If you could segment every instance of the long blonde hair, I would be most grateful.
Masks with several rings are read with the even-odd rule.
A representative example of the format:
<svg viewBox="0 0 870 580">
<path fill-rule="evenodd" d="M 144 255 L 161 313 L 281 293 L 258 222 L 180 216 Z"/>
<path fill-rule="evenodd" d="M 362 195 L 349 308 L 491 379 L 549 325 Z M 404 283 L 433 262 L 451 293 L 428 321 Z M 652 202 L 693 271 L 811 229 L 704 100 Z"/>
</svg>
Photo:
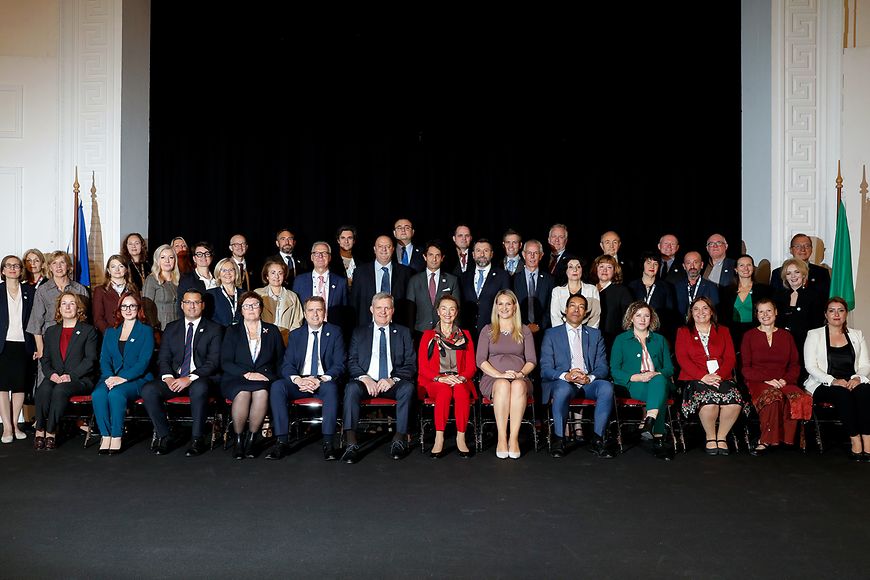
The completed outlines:
<svg viewBox="0 0 870 580">
<path fill-rule="evenodd" d="M 510 299 L 514 307 L 514 312 L 511 320 L 513 328 L 512 327 L 511 338 L 518 344 L 523 342 L 522 324 L 517 297 L 511 290 L 503 289 L 496 294 L 493 304 L 491 314 L 491 322 L 490 337 L 492 343 L 497 343 L 500 335 L 500 319 L 498 315 L 498 302 L 501 297 L 506 296 Z"/>
<path fill-rule="evenodd" d="M 170 250 L 175 258 L 175 263 L 174 268 L 171 273 L 172 282 L 177 286 L 179 282 L 180 274 L 178 263 L 178 258 L 172 247 L 167 244 L 163 244 L 156 249 L 153 255 L 153 261 L 151 270 L 151 274 L 155 277 L 158 283 L 162 283 L 162 272 L 160 267 L 159 258 L 163 250 Z"/>
</svg>

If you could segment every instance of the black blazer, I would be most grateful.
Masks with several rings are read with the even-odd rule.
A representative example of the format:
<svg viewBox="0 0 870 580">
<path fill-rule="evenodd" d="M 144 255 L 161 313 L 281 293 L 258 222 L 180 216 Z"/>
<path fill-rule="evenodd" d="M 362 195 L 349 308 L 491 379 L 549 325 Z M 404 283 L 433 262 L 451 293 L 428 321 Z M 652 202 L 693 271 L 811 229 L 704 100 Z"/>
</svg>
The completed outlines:
<svg viewBox="0 0 870 580">
<path fill-rule="evenodd" d="M 32 355 L 35 350 L 35 341 L 32 334 L 26 331 L 33 305 L 36 289 L 29 284 L 23 283 L 19 285 L 22 299 L 22 328 L 24 329 L 25 347 L 28 354 Z M 6 282 L 0 282 L 0 353 L 2 353 L 5 345 L 9 325 L 8 304 L 7 299 Z"/>
<path fill-rule="evenodd" d="M 310 272 L 312 268 L 310 263 L 304 258 L 300 257 L 294 252 L 292 256 L 295 264 L 295 270 L 288 269 L 287 275 L 284 281 L 283 286 L 288 289 L 292 289 L 294 280 L 296 275 L 301 273 Z M 279 253 L 268 257 L 264 262 L 271 260 L 277 261 L 286 264 L 283 256 Z"/>
<path fill-rule="evenodd" d="M 808 270 L 807 287 L 814 287 L 818 296 L 828 297 L 830 292 L 830 283 L 831 285 L 830 273 L 825 267 L 811 263 L 807 263 Z M 772 271 L 771 275 L 770 286 L 774 292 L 785 288 L 781 276 L 782 267 L 779 267 Z"/>
<path fill-rule="evenodd" d="M 548 329 L 551 325 L 550 306 L 554 280 L 552 276 L 542 270 L 539 265 L 536 280 L 534 303 L 535 320 L 529 320 L 528 279 L 528 274 L 523 266 L 517 269 L 513 278 L 513 290 L 517 297 L 523 324 L 536 323 L 542 329 Z"/>
<path fill-rule="evenodd" d="M 279 369 L 284 353 L 283 339 L 277 326 L 266 322 L 261 322 L 261 347 L 256 360 L 252 360 L 247 337 L 247 332 L 243 322 L 226 328 L 221 345 L 221 355 L 222 381 L 236 380 L 246 373 L 255 372 L 263 374 L 271 383 L 279 378 Z M 199 374 L 199 366 L 194 373 Z"/>
<path fill-rule="evenodd" d="M 720 300 L 717 311 L 719 323 L 730 327 L 735 324 L 734 317 L 734 306 L 737 295 L 738 286 L 734 284 L 719 289 Z M 763 298 L 774 298 L 773 290 L 766 284 L 754 282 L 750 293 L 752 297 L 753 307 Z"/>
<path fill-rule="evenodd" d="M 370 324 L 372 320 L 370 309 L 372 299 L 376 292 L 377 285 L 375 277 L 374 262 L 369 262 L 357 266 L 354 272 L 353 283 L 351 289 L 351 306 L 355 309 L 358 325 L 363 326 Z M 408 282 L 413 272 L 410 268 L 399 264 L 394 260 L 392 264 L 392 273 L 390 283 L 397 318 L 397 322 L 404 322 L 408 315 L 409 308 L 406 297 L 406 293 Z"/>
<path fill-rule="evenodd" d="M 409 281 L 407 291 L 407 299 L 413 307 L 413 315 L 409 318 L 414 321 L 414 329 L 420 332 L 433 328 L 438 319 L 438 315 L 430 301 L 428 287 L 429 271 L 425 270 L 412 276 Z M 456 276 L 441 269 L 440 274 L 436 281 L 436 302 L 443 294 L 450 294 L 456 297 L 461 305 L 461 292 L 459 286 L 459 281 Z"/>
<path fill-rule="evenodd" d="M 417 365 L 415 353 L 409 329 L 392 322 L 389 326 L 390 353 L 393 368 L 390 376 L 413 382 L 416 380 Z M 370 365 L 375 328 L 374 324 L 370 322 L 367 326 L 354 329 L 351 339 L 348 360 L 348 371 L 352 379 L 367 374 Z"/>
<path fill-rule="evenodd" d="M 68 374 L 73 381 L 80 381 L 88 387 L 93 387 L 99 372 L 99 355 L 98 334 L 95 327 L 83 322 L 77 322 L 67 349 L 66 360 L 61 356 L 60 343 L 62 324 L 58 323 L 46 329 L 44 336 L 44 355 L 40 360 L 45 378 L 48 378 L 53 372 L 59 375 Z"/>
<path fill-rule="evenodd" d="M 193 344 L 194 349 L 193 358 L 196 367 L 193 373 L 202 378 L 212 378 L 220 372 L 221 350 L 221 344 L 223 329 L 220 325 L 202 317 L 199 322 Z M 159 376 L 168 375 L 179 378 L 179 371 L 183 361 L 187 324 L 186 319 L 182 318 L 169 323 L 164 330 L 158 357 Z"/>
<path fill-rule="evenodd" d="M 426 267 L 426 263 L 421 248 L 414 243 L 413 246 L 408 266 L 415 273 L 422 272 Z M 396 259 L 400 264 L 401 247 L 397 242 L 395 251 Z"/>
<path fill-rule="evenodd" d="M 474 329 L 473 336 L 478 336 L 485 325 L 490 322 L 492 307 L 497 293 L 501 290 L 511 288 L 511 278 L 505 271 L 492 264 L 489 274 L 485 280 L 479 297 L 475 293 L 477 273 L 476 265 L 471 264 L 460 279 L 460 288 L 462 299 L 461 313 L 462 321 L 461 328 Z"/>
<path fill-rule="evenodd" d="M 630 290 L 622 284 L 615 284 L 611 283 L 605 290 L 599 292 L 601 303 L 601 315 L 599 325 L 608 347 L 612 346 L 613 341 L 617 335 L 623 332 L 622 325 L 622 321 L 626 311 L 633 300 L 633 297 Z"/>
<path fill-rule="evenodd" d="M 204 316 L 210 319 L 214 314 L 214 297 L 206 292 L 205 284 L 198 276 L 194 270 L 181 275 L 179 280 L 178 289 L 178 297 L 177 304 L 178 318 L 183 318 L 182 302 L 185 291 L 192 288 L 196 288 L 202 292 L 204 305 Z"/>
<path fill-rule="evenodd" d="M 339 382 L 343 380 L 346 368 L 345 355 L 345 342 L 340 329 L 337 325 L 330 323 L 324 323 L 321 328 L 318 341 L 319 349 L 319 360 L 324 370 L 323 374 L 331 377 L 334 382 Z M 286 379 L 293 375 L 306 376 L 310 369 L 303 369 L 308 342 L 308 325 L 304 321 L 302 326 L 292 331 L 288 338 L 288 346 L 280 370 L 281 377 Z"/>
<path fill-rule="evenodd" d="M 551 251 L 547 251 L 542 258 L 539 267 L 553 276 L 555 286 L 562 286 L 568 283 L 567 274 L 567 265 L 570 260 L 580 258 L 565 250 L 559 258 L 554 269 L 550 270 Z"/>
<path fill-rule="evenodd" d="M 676 285 L 676 282 L 685 276 L 685 272 L 683 266 L 683 260 L 676 255 L 670 269 L 664 271 L 665 261 L 660 259 L 660 264 L 659 279 L 663 278 L 672 284 Z"/>
</svg>

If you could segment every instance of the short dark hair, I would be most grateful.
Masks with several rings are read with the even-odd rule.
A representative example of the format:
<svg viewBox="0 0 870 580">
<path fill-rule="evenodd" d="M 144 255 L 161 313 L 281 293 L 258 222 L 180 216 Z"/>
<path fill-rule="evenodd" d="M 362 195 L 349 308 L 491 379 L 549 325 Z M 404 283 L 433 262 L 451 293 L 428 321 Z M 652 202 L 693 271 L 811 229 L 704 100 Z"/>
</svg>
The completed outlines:
<svg viewBox="0 0 870 580">
<path fill-rule="evenodd" d="M 491 250 L 494 248 L 490 240 L 486 238 L 480 238 L 476 240 L 475 240 L 473 244 L 472 243 L 472 248 L 476 247 L 476 245 L 483 243 L 488 244 Z"/>
<path fill-rule="evenodd" d="M 215 254 L 213 245 L 207 241 L 199 241 L 192 246 L 193 252 L 191 253 L 195 253 L 197 247 L 202 247 L 206 248 L 208 252 L 212 254 L 212 258 Z"/>
<path fill-rule="evenodd" d="M 182 292 L 182 300 L 185 294 L 197 294 L 200 301 L 204 301 L 204 295 L 203 291 L 196 287 L 189 287 Z"/>
<path fill-rule="evenodd" d="M 444 252 L 442 242 L 439 240 L 430 240 L 425 243 L 424 248 L 424 254 L 427 253 L 430 247 L 434 247 L 440 251 L 443 256 Z"/>
<path fill-rule="evenodd" d="M 339 240 L 340 234 L 344 231 L 351 231 L 355 240 L 356 240 L 357 236 L 357 228 L 353 225 L 345 224 L 347 225 L 342 225 L 337 228 L 335 236 L 336 240 Z"/>
</svg>

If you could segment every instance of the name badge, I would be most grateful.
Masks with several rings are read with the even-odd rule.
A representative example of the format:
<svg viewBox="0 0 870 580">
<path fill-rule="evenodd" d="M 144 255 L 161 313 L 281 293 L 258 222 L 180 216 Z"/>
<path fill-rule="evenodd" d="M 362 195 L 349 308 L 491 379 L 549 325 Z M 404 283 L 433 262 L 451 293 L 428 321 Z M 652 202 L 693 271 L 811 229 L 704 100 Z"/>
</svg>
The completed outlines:
<svg viewBox="0 0 870 580">
<path fill-rule="evenodd" d="M 710 359 L 706 361 L 708 373 L 711 374 L 715 374 L 719 369 L 719 362 L 715 359 Z"/>
</svg>

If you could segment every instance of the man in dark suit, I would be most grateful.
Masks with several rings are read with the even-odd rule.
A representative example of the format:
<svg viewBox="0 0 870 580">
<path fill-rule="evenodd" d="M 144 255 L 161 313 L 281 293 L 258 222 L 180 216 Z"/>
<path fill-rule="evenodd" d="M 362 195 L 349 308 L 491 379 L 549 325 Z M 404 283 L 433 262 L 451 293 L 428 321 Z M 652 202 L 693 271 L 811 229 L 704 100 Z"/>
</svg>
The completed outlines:
<svg viewBox="0 0 870 580">
<path fill-rule="evenodd" d="M 288 229 L 282 229 L 277 232 L 275 243 L 279 251 L 277 254 L 268 258 L 274 260 L 284 262 L 287 266 L 287 275 L 284 281 L 283 286 L 289 289 L 293 289 L 293 283 L 296 275 L 310 271 L 310 266 L 305 259 L 294 255 L 296 240 L 294 233 Z"/>
<path fill-rule="evenodd" d="M 603 254 L 612 256 L 619 263 L 622 273 L 623 284 L 627 284 L 630 281 L 640 277 L 640 273 L 637 270 L 634 261 L 625 258 L 624 253 L 620 255 L 621 245 L 621 238 L 617 232 L 613 231 L 608 231 L 601 235 L 599 245 Z"/>
<path fill-rule="evenodd" d="M 313 268 L 310 274 L 300 274 L 294 279 L 293 290 L 303 303 L 311 296 L 319 296 L 324 299 L 326 306 L 326 319 L 339 326 L 345 317 L 343 312 L 347 305 L 347 282 L 344 277 L 330 271 L 331 251 L 330 245 L 324 241 L 319 241 L 312 244 L 311 257 Z"/>
<path fill-rule="evenodd" d="M 497 293 L 501 290 L 511 288 L 510 278 L 506 272 L 492 265 L 493 249 L 488 239 L 481 238 L 475 242 L 473 250 L 474 262 L 474 267 L 469 267 L 460 279 L 462 326 L 472 332 L 473 340 L 477 339 L 483 327 L 490 322 L 492 307 Z"/>
<path fill-rule="evenodd" d="M 530 240 L 525 243 L 523 250 L 524 265 L 519 268 L 513 279 L 513 290 L 517 297 L 523 324 L 528 325 L 536 339 L 536 344 L 540 344 L 541 331 L 551 327 L 550 304 L 554 281 L 551 275 L 540 270 L 539 264 L 543 254 L 543 245 L 537 240 Z"/>
<path fill-rule="evenodd" d="M 791 238 L 790 247 L 791 255 L 795 258 L 803 260 L 807 265 L 809 271 L 806 286 L 814 288 L 823 299 L 827 299 L 830 293 L 830 272 L 823 266 L 814 264 L 809 261 L 812 255 L 813 248 L 812 239 L 805 234 L 799 233 Z M 781 275 L 782 267 L 777 267 L 771 274 L 770 286 L 774 290 L 782 289 L 784 286 Z"/>
<path fill-rule="evenodd" d="M 710 259 L 703 273 L 703 278 L 709 280 L 720 287 L 727 287 L 731 285 L 735 282 L 736 271 L 736 263 L 734 259 L 726 257 L 726 253 L 728 246 L 727 242 L 723 236 L 719 234 L 713 234 L 708 239 L 706 243 L 707 252 Z"/>
<path fill-rule="evenodd" d="M 339 399 L 339 390 L 345 374 L 345 354 L 344 341 L 339 326 L 325 322 L 325 302 L 321 296 L 310 296 L 303 303 L 306 324 L 290 333 L 280 373 L 282 378 L 272 384 L 270 392 L 270 404 L 272 412 L 273 430 L 277 438 L 277 445 L 265 458 L 271 460 L 282 459 L 289 451 L 289 424 L 288 401 L 312 397 L 322 400 L 322 447 L 325 461 L 337 459 L 334 443 Z"/>
<path fill-rule="evenodd" d="M 503 235 L 502 242 L 505 251 L 505 255 L 502 261 L 503 268 L 512 278 L 515 273 L 523 264 L 523 259 L 521 255 L 522 243 L 522 239 L 519 233 L 514 230 L 509 228 Z"/>
<path fill-rule="evenodd" d="M 550 253 L 546 268 L 548 272 L 554 279 L 556 286 L 561 286 L 567 284 L 567 265 L 568 261 L 576 257 L 565 250 L 568 238 L 568 232 L 567 227 L 563 224 L 555 224 L 549 229 L 548 242 Z"/>
<path fill-rule="evenodd" d="M 336 239 L 339 249 L 339 259 L 332 263 L 333 271 L 344 276 L 350 288 L 352 282 L 353 274 L 357 264 L 353 254 L 353 249 L 355 245 L 357 237 L 357 231 L 355 226 L 347 224 L 343 224 L 336 229 Z"/>
<path fill-rule="evenodd" d="M 438 316 L 434 306 L 443 294 L 452 294 L 461 303 L 461 296 L 458 278 L 454 275 L 443 271 L 441 267 L 443 256 L 442 251 L 437 242 L 427 242 L 425 249 L 426 270 L 412 276 L 408 284 L 407 299 L 415 306 L 414 328 L 417 333 L 421 333 L 434 327 L 438 320 Z"/>
<path fill-rule="evenodd" d="M 581 398 L 595 400 L 593 452 L 603 457 L 613 457 L 604 440 L 607 424 L 614 405 L 613 384 L 605 378 L 610 375 L 603 338 L 599 330 L 580 325 L 586 315 L 587 303 L 585 297 L 578 295 L 569 298 L 566 308 L 566 323 L 547 330 L 542 343 L 540 363 L 542 381 L 543 403 L 552 402 L 555 438 L 551 450 L 552 457 L 564 456 L 563 437 L 570 399 Z"/>
<path fill-rule="evenodd" d="M 661 237 L 657 246 L 660 254 L 660 259 L 659 278 L 667 280 L 673 284 L 684 275 L 682 264 L 677 258 L 677 253 L 679 249 L 679 242 L 676 236 L 670 234 L 666 234 Z"/>
<path fill-rule="evenodd" d="M 412 272 L 408 267 L 399 264 L 393 260 L 394 245 L 391 238 L 387 236 L 379 236 L 374 244 L 375 261 L 359 265 L 355 270 L 350 302 L 355 311 L 358 325 L 365 326 L 371 322 L 370 308 L 372 297 L 376 294 L 382 292 L 392 294 L 394 301 L 394 305 L 398 313 L 397 320 L 403 323 L 407 318 L 409 309 L 406 298 L 407 284 Z"/>
<path fill-rule="evenodd" d="M 469 227 L 464 224 L 458 224 L 455 229 L 452 238 L 455 248 L 444 256 L 444 267 L 460 279 L 463 274 L 473 262 L 473 258 L 471 248 L 472 235 Z"/>
<path fill-rule="evenodd" d="M 373 320 L 368 325 L 357 328 L 352 335 L 348 359 L 349 381 L 345 389 L 343 426 L 348 444 L 341 461 L 355 464 L 360 458 L 356 430 L 359 418 L 361 400 L 368 397 L 378 397 L 396 400 L 396 431 L 390 449 L 391 458 L 398 460 L 404 458 L 408 452 L 407 434 L 411 402 L 415 390 L 416 358 L 409 329 L 392 322 L 394 311 L 393 298 L 388 294 L 380 291 L 372 299 L 370 309 Z"/>
<path fill-rule="evenodd" d="M 700 275 L 703 270 L 704 263 L 699 252 L 691 251 L 684 256 L 683 265 L 686 274 L 674 284 L 678 317 L 680 317 L 683 324 L 685 323 L 685 318 L 688 314 L 692 301 L 701 296 L 709 297 L 716 307 L 719 302 L 718 286 Z"/>
<path fill-rule="evenodd" d="M 401 218 L 394 223 L 394 236 L 397 244 L 396 251 L 396 256 L 398 263 L 410 268 L 415 273 L 422 272 L 425 268 L 425 261 L 421 249 L 413 244 L 414 229 L 412 223 L 407 218 Z"/>
<path fill-rule="evenodd" d="M 251 267 L 250 261 L 245 257 L 248 249 L 248 244 L 245 236 L 238 234 L 232 236 L 229 242 L 229 248 L 232 260 L 239 266 L 242 281 L 241 286 L 244 291 L 251 291 L 257 283 L 257 278 L 253 275 L 254 270 Z"/>
<path fill-rule="evenodd" d="M 184 318 L 169 323 L 163 333 L 158 359 L 158 368 L 160 379 L 144 384 L 141 395 L 155 431 L 155 438 L 152 448 L 157 455 L 168 453 L 170 428 L 164 405 L 166 400 L 185 395 L 189 397 L 193 421 L 191 446 L 185 454 L 189 457 L 201 455 L 205 450 L 204 432 L 210 383 L 219 374 L 222 330 L 220 325 L 202 317 L 204 303 L 202 293 L 197 289 L 190 289 L 183 294 L 182 305 Z"/>
</svg>

